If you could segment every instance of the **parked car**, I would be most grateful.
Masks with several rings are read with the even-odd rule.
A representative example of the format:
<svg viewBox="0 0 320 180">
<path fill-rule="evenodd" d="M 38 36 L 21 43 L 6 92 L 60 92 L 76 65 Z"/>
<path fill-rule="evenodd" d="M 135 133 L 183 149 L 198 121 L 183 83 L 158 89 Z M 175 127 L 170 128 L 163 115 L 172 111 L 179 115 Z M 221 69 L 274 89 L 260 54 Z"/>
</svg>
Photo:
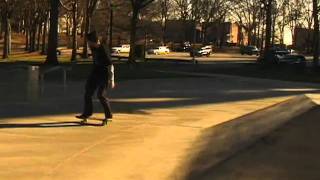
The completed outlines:
<svg viewBox="0 0 320 180">
<path fill-rule="evenodd" d="M 293 49 L 289 49 L 285 47 L 273 46 L 275 47 L 271 47 L 270 50 L 276 51 L 284 53 L 291 54 L 295 52 Z"/>
<path fill-rule="evenodd" d="M 185 52 L 189 52 L 191 47 L 191 46 L 190 42 L 184 42 L 183 45 L 183 51 Z"/>
<path fill-rule="evenodd" d="M 191 46 L 190 42 L 182 42 L 184 43 L 175 44 L 177 45 L 173 47 L 173 50 L 177 52 L 189 52 L 191 47 Z"/>
<path fill-rule="evenodd" d="M 240 52 L 243 56 L 244 54 L 253 55 L 257 55 L 258 57 L 259 53 L 259 49 L 255 46 L 243 46 L 240 48 Z"/>
<path fill-rule="evenodd" d="M 190 52 L 190 56 L 193 57 L 193 55 L 196 56 L 200 56 L 198 57 L 205 56 L 209 57 L 212 52 L 213 52 L 212 47 L 211 45 L 207 45 L 209 46 L 204 46 L 200 48 L 192 50 L 191 48 Z"/>
<path fill-rule="evenodd" d="M 150 49 L 146 52 L 149 54 L 153 54 L 157 55 L 164 54 L 168 54 L 170 51 L 168 47 L 166 46 L 158 46 L 160 47 Z"/>
<path fill-rule="evenodd" d="M 281 50 L 273 48 L 272 48 L 266 52 L 257 59 L 257 61 L 259 64 L 266 65 L 290 65 L 296 67 L 294 68 L 303 69 L 306 67 L 306 58 L 302 55 L 298 54 L 294 54 L 290 53 L 290 51 Z"/>
<path fill-rule="evenodd" d="M 124 45 L 119 46 L 121 47 L 112 47 L 112 53 L 117 53 L 115 54 L 124 53 L 129 53 L 130 51 L 130 45 L 128 44 L 124 44 Z"/>
</svg>

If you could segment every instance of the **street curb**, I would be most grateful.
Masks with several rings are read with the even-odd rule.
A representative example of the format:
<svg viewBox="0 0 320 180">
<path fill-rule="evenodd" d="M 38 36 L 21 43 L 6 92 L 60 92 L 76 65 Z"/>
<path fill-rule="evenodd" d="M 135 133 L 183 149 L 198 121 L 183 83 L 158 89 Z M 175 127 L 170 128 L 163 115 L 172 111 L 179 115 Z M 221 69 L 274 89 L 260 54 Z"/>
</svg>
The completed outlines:
<svg viewBox="0 0 320 180">
<path fill-rule="evenodd" d="M 237 118 L 213 127 L 207 128 L 196 141 L 192 148 L 193 149 L 197 149 L 188 155 L 189 159 L 187 163 L 184 163 L 182 172 L 186 172 L 181 179 L 188 180 L 193 180 L 202 177 L 215 166 L 233 156 L 238 152 L 248 147 L 260 139 L 289 121 L 293 118 L 298 116 L 317 106 L 318 105 L 305 95 L 301 95 L 285 101 Z"/>
</svg>

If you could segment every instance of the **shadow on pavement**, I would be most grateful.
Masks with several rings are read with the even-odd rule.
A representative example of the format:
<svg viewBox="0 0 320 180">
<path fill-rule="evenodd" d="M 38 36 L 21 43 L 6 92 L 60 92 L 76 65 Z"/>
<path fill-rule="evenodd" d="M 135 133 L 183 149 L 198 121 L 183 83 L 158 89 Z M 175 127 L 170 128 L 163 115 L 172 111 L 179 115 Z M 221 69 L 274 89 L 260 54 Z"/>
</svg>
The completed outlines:
<svg viewBox="0 0 320 180">
<path fill-rule="evenodd" d="M 91 126 L 96 127 L 94 126 L 100 127 L 101 126 L 100 124 L 96 124 L 90 123 L 82 124 L 78 121 L 79 122 L 73 121 L 75 122 L 70 121 L 68 122 L 59 122 L 41 123 L 1 123 L 0 125 L 0 129 L 4 129 L 19 128 L 59 128 L 76 127 L 87 126 Z"/>
<path fill-rule="evenodd" d="M 198 77 L 196 78 L 149 79 L 135 80 L 118 83 L 116 89 L 110 92 L 111 104 L 114 113 L 129 113 L 146 114 L 145 110 L 160 108 L 171 108 L 210 104 L 237 102 L 267 98 L 288 96 L 309 93 L 320 93 L 320 86 L 312 84 L 293 83 L 281 81 L 263 80 L 248 80 L 240 78 L 228 77 L 212 77 L 210 78 Z M 11 89 L 0 89 L 0 99 L 6 98 L 0 102 L 0 119 L 7 118 L 35 116 L 73 114 L 81 113 L 83 107 L 84 82 L 69 82 L 66 92 L 54 84 L 46 86 L 47 90 L 44 95 L 33 101 L 22 101 L 11 100 L 10 96 L 14 96 L 20 93 Z M 103 112 L 95 96 L 95 112 Z M 122 101 L 117 101 L 117 99 L 122 99 Z"/>
</svg>

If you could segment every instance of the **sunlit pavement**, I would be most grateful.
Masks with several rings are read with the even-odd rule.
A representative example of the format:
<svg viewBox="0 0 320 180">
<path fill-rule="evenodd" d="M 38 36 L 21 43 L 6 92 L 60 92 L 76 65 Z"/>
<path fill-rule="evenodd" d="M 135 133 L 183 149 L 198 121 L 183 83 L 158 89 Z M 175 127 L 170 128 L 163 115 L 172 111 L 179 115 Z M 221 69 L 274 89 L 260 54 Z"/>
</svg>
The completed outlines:
<svg viewBox="0 0 320 180">
<path fill-rule="evenodd" d="M 48 84 L 42 96 L 27 101 L 18 99 L 13 102 L 8 101 L 10 95 L 2 93 L 9 92 L 19 94 L 18 90 L 12 91 L 12 86 L 3 83 L 1 90 L 4 101 L 0 104 L 0 179 L 99 179 L 122 180 L 169 180 L 180 179 L 187 172 L 189 168 L 180 168 L 189 157 L 189 154 L 197 151 L 193 145 L 203 130 L 245 114 L 274 104 L 299 94 L 310 93 L 318 93 L 320 89 L 317 85 L 227 76 L 213 76 L 197 78 L 137 80 L 120 83 L 110 94 L 115 118 L 104 127 L 100 126 L 102 115 L 98 102 L 95 101 L 98 113 L 94 114 L 94 119 L 90 120 L 88 125 L 81 126 L 73 116 L 82 110 L 83 83 L 75 82 L 69 82 L 65 92 L 61 92 L 61 86 L 54 84 Z"/>
</svg>

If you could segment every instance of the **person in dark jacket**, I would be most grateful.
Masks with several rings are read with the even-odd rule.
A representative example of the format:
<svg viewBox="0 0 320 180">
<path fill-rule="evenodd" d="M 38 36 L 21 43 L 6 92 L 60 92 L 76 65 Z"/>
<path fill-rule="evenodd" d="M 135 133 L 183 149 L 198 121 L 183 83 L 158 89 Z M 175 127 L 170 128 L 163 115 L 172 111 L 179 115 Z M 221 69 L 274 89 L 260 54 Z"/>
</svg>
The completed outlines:
<svg viewBox="0 0 320 180">
<path fill-rule="evenodd" d="M 103 45 L 98 42 L 98 39 L 95 31 L 86 35 L 88 42 L 88 44 L 92 52 L 93 62 L 93 66 L 85 85 L 84 105 L 84 109 L 81 115 L 76 116 L 77 119 L 82 119 L 81 123 L 86 123 L 88 118 L 93 114 L 93 108 L 92 97 L 96 90 L 97 92 L 97 96 L 100 102 L 104 109 L 105 117 L 103 121 L 102 125 L 106 125 L 108 120 L 108 119 L 112 119 L 112 114 L 110 104 L 106 94 L 108 86 L 114 89 L 114 78 L 113 67 L 110 54 L 103 46 Z"/>
</svg>

